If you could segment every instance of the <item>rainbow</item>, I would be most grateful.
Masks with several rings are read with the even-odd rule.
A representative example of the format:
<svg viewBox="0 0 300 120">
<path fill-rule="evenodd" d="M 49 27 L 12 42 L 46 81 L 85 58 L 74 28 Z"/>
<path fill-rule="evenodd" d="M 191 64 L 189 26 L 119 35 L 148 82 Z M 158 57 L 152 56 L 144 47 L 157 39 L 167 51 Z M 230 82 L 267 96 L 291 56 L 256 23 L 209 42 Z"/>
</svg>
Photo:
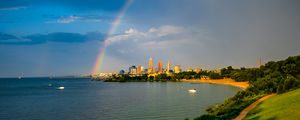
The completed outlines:
<svg viewBox="0 0 300 120">
<path fill-rule="evenodd" d="M 117 16 L 112 23 L 112 24 L 103 42 L 103 44 L 101 44 L 95 63 L 93 67 L 92 74 L 95 74 L 99 72 L 102 65 L 105 54 L 105 51 L 108 44 L 107 41 L 109 37 L 111 37 L 121 22 L 122 19 L 130 5 L 132 1 L 133 0 L 126 0 L 126 2 L 122 8 L 121 9 Z"/>
</svg>

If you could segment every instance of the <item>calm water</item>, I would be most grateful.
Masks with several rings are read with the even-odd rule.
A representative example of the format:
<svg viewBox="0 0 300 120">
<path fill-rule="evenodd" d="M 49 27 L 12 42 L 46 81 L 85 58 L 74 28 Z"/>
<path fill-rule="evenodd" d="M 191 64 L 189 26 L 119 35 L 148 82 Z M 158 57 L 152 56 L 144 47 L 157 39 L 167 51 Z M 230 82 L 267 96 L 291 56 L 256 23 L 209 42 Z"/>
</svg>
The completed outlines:
<svg viewBox="0 0 300 120">
<path fill-rule="evenodd" d="M 0 79 L 0 119 L 7 120 L 90 120 L 96 119 L 101 120 L 171 120 L 181 120 L 185 118 L 193 118 L 199 116 L 204 113 L 206 108 L 217 103 L 222 103 L 227 98 L 234 95 L 234 94 L 241 89 L 235 87 L 202 83 L 197 84 L 185 83 L 175 83 L 171 82 L 163 83 L 138 82 L 122 83 L 108 83 L 96 81 L 91 81 L 88 79 L 58 79 L 54 80 L 44 78 L 26 79 Z M 186 91 L 195 87 L 198 91 L 196 94 L 190 94 Z M 57 90 L 56 87 L 61 85 L 66 88 L 63 90 Z M 52 83 L 52 87 L 48 85 Z"/>
</svg>

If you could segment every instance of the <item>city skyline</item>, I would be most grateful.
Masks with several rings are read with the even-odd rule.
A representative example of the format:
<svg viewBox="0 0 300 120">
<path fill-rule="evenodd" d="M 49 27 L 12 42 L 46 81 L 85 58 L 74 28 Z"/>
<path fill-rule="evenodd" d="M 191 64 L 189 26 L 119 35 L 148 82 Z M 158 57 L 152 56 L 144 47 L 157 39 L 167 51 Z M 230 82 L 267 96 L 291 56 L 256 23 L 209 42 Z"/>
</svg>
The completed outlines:
<svg viewBox="0 0 300 120">
<path fill-rule="evenodd" d="M 150 57 L 148 61 L 148 65 L 145 69 L 144 65 L 140 64 L 136 65 L 134 64 L 129 67 L 128 72 L 130 74 L 150 74 L 157 73 L 159 74 L 164 73 L 168 73 L 172 70 L 174 69 L 171 69 L 171 64 L 169 59 L 166 66 L 164 66 L 164 62 L 160 60 L 157 61 L 157 67 L 153 66 L 153 63 L 155 66 L 155 62 L 154 62 L 152 57 Z M 126 70 L 122 69 L 119 71 L 125 71 L 126 74 Z M 135 69 L 134 70 L 134 71 L 131 70 Z M 176 66 L 175 64 L 174 67 Z"/>
<path fill-rule="evenodd" d="M 179 65 L 184 69 L 192 67 L 200 67 L 204 69 L 215 69 L 230 66 L 235 68 L 244 67 L 257 67 L 257 60 L 261 58 L 261 65 L 266 61 L 276 61 L 291 56 L 298 55 L 300 51 L 299 47 L 300 19 L 300 2 L 291 0 L 241 1 L 234 0 L 224 1 L 206 1 L 192 0 L 188 1 L 176 0 L 171 2 L 166 0 L 156 1 L 124 0 L 90 0 L 86 1 L 74 0 L 10 0 L 0 2 L 0 77 L 37 76 L 58 76 L 88 74 L 95 72 L 114 72 L 121 69 L 125 69 L 134 64 L 148 66 L 143 62 L 148 60 L 149 55 L 153 57 L 153 61 L 162 60 L 165 66 L 168 60 Z M 157 67 L 157 62 L 153 66 Z"/>
</svg>

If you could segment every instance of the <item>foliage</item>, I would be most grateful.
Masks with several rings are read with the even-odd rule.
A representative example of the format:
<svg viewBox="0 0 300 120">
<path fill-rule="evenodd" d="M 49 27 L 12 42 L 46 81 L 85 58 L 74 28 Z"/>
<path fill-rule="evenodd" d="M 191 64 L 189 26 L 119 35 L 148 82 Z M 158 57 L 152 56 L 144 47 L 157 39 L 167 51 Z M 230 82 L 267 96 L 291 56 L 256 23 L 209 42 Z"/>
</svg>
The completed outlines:
<svg viewBox="0 0 300 120">
<path fill-rule="evenodd" d="M 290 57 L 285 60 L 276 62 L 272 61 L 269 62 L 259 68 L 248 68 L 234 69 L 230 66 L 226 68 L 221 69 L 221 75 L 225 77 L 229 77 L 238 81 L 249 81 L 250 87 L 243 91 L 237 93 L 235 96 L 228 99 L 222 104 L 207 109 L 207 113 L 195 119 L 197 120 L 212 119 L 231 119 L 238 115 L 244 108 L 261 97 L 266 94 L 273 93 L 277 93 L 281 94 L 295 89 L 300 87 L 300 56 L 293 56 L 295 57 Z"/>
</svg>

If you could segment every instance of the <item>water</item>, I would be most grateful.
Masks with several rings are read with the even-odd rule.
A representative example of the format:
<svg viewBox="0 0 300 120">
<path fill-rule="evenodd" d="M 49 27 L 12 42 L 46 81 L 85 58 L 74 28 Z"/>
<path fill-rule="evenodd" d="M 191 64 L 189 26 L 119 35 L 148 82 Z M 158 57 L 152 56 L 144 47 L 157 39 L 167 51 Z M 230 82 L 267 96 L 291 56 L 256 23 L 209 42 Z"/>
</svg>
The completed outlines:
<svg viewBox="0 0 300 120">
<path fill-rule="evenodd" d="M 92 81 L 88 79 L 57 79 L 35 78 L 19 79 L 0 79 L 0 119 L 7 120 L 95 120 L 142 120 L 181 120 L 185 118 L 194 118 L 205 113 L 205 109 L 217 103 L 222 103 L 227 98 L 234 95 L 234 94 L 241 89 L 232 86 L 208 84 L 204 83 L 193 84 L 189 83 L 169 82 L 164 83 L 156 82 L 139 82 L 117 83 L 111 83 L 95 81 Z M 188 89 L 192 89 L 197 88 L 197 93 L 193 94 L 188 93 Z M 57 90 L 57 86 L 64 86 L 65 90 Z"/>
</svg>

